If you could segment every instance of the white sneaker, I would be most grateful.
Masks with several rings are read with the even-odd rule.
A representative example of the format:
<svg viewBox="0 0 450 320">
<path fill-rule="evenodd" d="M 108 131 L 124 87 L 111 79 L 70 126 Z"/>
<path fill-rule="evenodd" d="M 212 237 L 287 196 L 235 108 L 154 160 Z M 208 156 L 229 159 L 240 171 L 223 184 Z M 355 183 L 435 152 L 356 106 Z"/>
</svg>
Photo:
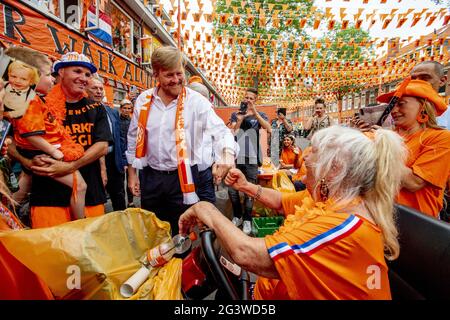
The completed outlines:
<svg viewBox="0 0 450 320">
<path fill-rule="evenodd" d="M 242 221 L 242 218 L 239 218 L 235 217 L 232 219 L 232 223 L 237 227 L 239 227 L 242 223 L 243 219 Z"/>
<path fill-rule="evenodd" d="M 248 235 L 250 235 L 251 231 L 251 221 L 246 220 L 246 221 L 243 222 L 243 232 Z"/>
</svg>

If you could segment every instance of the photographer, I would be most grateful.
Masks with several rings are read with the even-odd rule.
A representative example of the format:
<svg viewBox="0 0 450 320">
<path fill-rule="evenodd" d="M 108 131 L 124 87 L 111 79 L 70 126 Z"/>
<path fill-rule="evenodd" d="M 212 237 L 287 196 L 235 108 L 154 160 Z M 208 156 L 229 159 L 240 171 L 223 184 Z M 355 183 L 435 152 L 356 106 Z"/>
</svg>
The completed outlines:
<svg viewBox="0 0 450 320">
<path fill-rule="evenodd" d="M 325 128 L 329 127 L 331 125 L 331 121 L 330 117 L 326 114 L 326 106 L 324 101 L 322 98 L 318 98 L 315 102 L 315 111 L 313 117 L 308 120 L 305 126 L 305 130 L 311 130 L 306 138 L 311 139 L 314 133 L 319 130 Z"/>
<path fill-rule="evenodd" d="M 266 129 L 270 134 L 271 128 L 266 114 L 257 111 L 255 104 L 257 97 L 257 90 L 253 88 L 249 88 L 246 92 L 238 113 L 233 113 L 231 116 L 232 128 L 235 138 L 239 145 L 239 150 L 236 167 L 243 172 L 247 180 L 256 183 L 258 170 L 258 166 L 262 163 L 262 153 L 261 151 L 259 131 L 262 128 Z M 244 211 L 242 208 L 238 191 L 229 187 L 229 194 L 232 204 L 234 217 L 232 221 L 236 226 L 240 226 L 243 222 L 243 230 L 246 234 L 250 234 L 251 230 L 251 214 L 253 206 L 253 198 L 244 195 Z"/>
</svg>

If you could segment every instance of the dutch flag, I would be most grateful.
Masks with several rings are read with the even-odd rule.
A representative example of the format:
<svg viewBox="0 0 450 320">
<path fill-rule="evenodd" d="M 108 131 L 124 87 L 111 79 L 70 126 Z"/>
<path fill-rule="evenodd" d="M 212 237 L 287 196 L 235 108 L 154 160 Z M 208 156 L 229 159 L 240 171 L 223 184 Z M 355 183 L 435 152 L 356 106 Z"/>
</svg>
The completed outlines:
<svg viewBox="0 0 450 320">
<path fill-rule="evenodd" d="M 89 32 L 97 38 L 110 45 L 112 45 L 112 27 L 111 29 L 112 22 L 111 17 L 100 11 L 99 12 L 99 22 L 98 29 L 92 30 Z M 88 27 L 96 26 L 96 17 L 95 13 L 96 11 L 95 7 L 91 5 L 88 11 Z"/>
</svg>

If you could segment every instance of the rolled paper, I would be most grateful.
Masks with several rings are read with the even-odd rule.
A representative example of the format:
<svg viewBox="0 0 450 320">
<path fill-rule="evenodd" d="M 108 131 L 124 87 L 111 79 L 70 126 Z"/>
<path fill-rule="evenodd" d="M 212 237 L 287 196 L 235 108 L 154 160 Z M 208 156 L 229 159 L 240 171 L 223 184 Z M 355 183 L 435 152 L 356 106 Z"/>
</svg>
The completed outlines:
<svg viewBox="0 0 450 320">
<path fill-rule="evenodd" d="M 127 298 L 131 297 L 138 289 L 148 278 L 150 273 L 150 271 L 147 267 L 143 266 L 140 269 L 130 277 L 126 282 L 121 285 L 120 290 L 121 295 Z"/>
</svg>

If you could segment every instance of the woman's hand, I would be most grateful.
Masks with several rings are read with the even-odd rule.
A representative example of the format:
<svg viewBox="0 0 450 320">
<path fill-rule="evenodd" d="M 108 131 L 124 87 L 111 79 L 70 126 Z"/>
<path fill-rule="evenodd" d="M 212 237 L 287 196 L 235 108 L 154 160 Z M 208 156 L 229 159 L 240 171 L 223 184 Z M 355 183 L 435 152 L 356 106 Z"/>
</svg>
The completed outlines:
<svg viewBox="0 0 450 320">
<path fill-rule="evenodd" d="M 248 182 L 245 177 L 243 173 L 238 169 L 233 168 L 231 169 L 230 169 L 226 177 L 225 178 L 225 184 L 233 188 L 234 189 L 239 191 L 248 184 Z"/>
<path fill-rule="evenodd" d="M 217 211 L 214 205 L 208 202 L 202 201 L 192 206 L 183 213 L 180 217 L 178 222 L 179 228 L 179 233 L 184 235 L 189 233 L 196 226 L 202 228 L 206 223 L 206 221 L 203 221 L 200 216 L 204 213 L 207 216 L 213 212 L 210 210 Z"/>
</svg>

